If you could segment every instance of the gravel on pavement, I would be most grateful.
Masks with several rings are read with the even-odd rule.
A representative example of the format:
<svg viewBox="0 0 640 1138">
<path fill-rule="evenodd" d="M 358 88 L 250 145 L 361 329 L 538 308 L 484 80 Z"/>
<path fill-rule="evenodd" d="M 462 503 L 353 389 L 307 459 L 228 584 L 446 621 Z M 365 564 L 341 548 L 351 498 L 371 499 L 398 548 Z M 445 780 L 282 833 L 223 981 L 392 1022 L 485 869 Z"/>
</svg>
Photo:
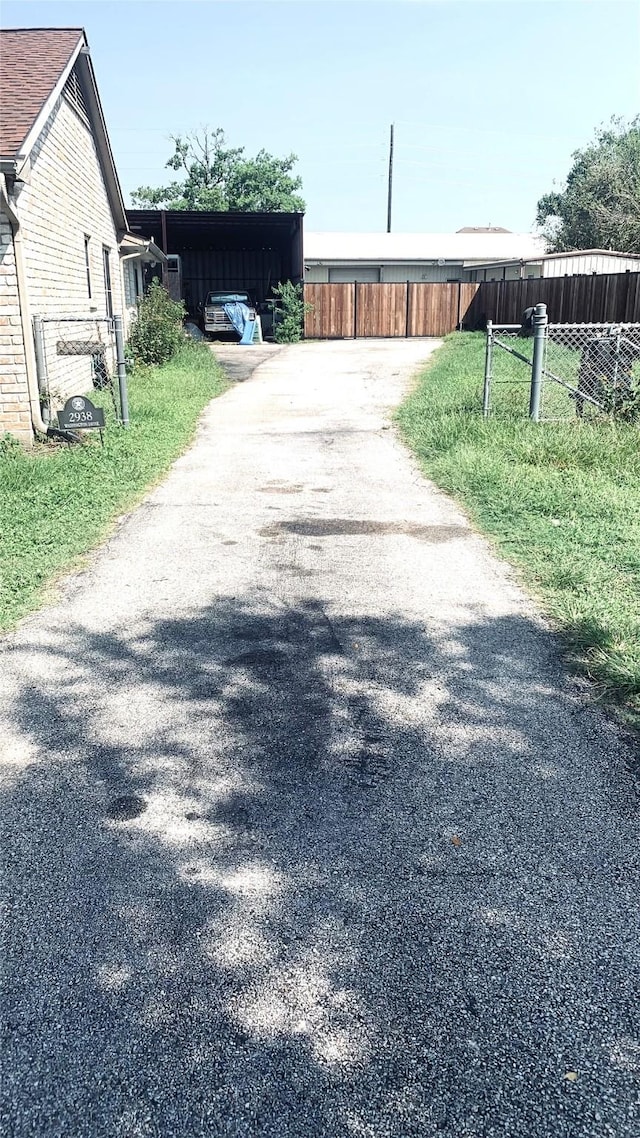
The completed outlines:
<svg viewBox="0 0 640 1138">
<path fill-rule="evenodd" d="M 424 480 L 392 428 L 392 410 L 434 345 L 424 341 L 304 343 L 263 355 L 254 373 L 207 408 L 194 445 L 81 571 L 62 584 L 57 601 L 24 621 L 0 646 L 3 1034 L 0 1127 L 7 1138 L 219 1138 L 636 1138 L 640 1132 L 640 994 L 638 820 L 629 746 L 564 670 L 555 639 L 512 576 L 449 499 Z"/>
</svg>

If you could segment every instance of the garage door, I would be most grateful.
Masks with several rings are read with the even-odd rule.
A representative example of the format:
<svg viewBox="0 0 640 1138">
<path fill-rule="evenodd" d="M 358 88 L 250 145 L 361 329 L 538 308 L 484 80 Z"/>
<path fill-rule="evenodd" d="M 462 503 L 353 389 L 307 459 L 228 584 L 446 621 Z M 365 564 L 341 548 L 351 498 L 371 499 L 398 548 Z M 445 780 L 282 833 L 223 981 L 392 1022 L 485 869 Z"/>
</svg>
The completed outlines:
<svg viewBox="0 0 640 1138">
<path fill-rule="evenodd" d="M 367 283 L 379 283 L 380 279 L 380 268 L 367 266 L 359 267 L 350 266 L 352 267 L 341 267 L 329 268 L 329 283 L 347 283 L 356 281 Z"/>
</svg>

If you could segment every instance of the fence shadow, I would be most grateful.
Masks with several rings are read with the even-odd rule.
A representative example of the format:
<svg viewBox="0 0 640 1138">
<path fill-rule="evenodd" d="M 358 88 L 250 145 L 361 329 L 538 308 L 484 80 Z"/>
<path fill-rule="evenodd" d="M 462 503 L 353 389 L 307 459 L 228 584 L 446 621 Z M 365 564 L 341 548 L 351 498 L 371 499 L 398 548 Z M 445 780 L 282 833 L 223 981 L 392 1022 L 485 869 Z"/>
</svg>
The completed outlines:
<svg viewBox="0 0 640 1138">
<path fill-rule="evenodd" d="M 13 710 L 34 762 L 17 770 L 2 799 L 6 894 L 5 1109 L 10 1134 L 219 1135 L 383 1137 L 541 1133 L 540 1117 L 563 1117 L 573 1134 L 592 1124 L 595 1113 L 627 1135 L 631 1071 L 638 1060 L 632 1021 L 640 975 L 627 915 L 637 870 L 631 863 L 622 770 L 612 736 L 605 765 L 592 713 L 534 675 L 560 676 L 552 640 L 524 618 L 478 619 L 439 636 L 405 619 L 332 618 L 317 601 L 270 608 L 229 597 L 186 619 L 167 619 L 120 634 L 95 635 L 80 627 L 47 656 L 58 680 L 22 688 Z M 589 1086 L 566 1082 L 565 1072 L 590 1070 Z"/>
</svg>

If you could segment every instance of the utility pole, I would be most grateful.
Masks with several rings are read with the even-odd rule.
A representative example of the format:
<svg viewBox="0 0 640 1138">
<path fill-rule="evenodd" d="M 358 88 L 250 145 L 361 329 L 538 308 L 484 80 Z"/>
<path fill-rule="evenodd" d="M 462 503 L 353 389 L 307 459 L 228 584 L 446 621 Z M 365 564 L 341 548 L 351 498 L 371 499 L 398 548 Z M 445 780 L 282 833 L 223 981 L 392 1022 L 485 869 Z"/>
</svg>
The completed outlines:
<svg viewBox="0 0 640 1138">
<path fill-rule="evenodd" d="M 388 179 L 388 195 L 387 218 L 387 232 L 391 233 L 392 205 L 392 192 L 393 170 L 394 131 L 394 125 L 391 123 L 390 130 L 389 170 Z"/>
</svg>

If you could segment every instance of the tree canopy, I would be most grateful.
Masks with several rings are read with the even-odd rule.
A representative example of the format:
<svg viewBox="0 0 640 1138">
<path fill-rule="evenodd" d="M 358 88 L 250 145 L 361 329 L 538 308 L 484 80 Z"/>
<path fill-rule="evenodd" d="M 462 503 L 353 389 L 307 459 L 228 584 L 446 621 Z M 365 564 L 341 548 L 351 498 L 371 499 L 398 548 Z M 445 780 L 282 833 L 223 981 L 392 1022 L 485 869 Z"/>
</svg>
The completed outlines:
<svg viewBox="0 0 640 1138">
<path fill-rule="evenodd" d="M 175 151 L 165 165 L 181 175 L 181 179 L 159 187 L 140 186 L 132 194 L 133 205 L 140 208 L 163 208 L 177 210 L 226 210 L 280 212 L 300 212 L 305 210 L 305 202 L 297 192 L 302 186 L 301 178 L 292 172 L 297 160 L 295 153 L 280 159 L 261 149 L 254 158 L 245 157 L 244 148 L 228 148 L 224 130 L 205 127 L 199 131 L 181 136 L 171 136 Z"/>
<path fill-rule="evenodd" d="M 554 252 L 584 248 L 616 249 L 623 252 L 640 253 L 640 115 L 627 124 L 618 118 L 596 131 L 595 140 L 587 147 L 572 154 L 573 163 L 564 188 L 546 194 L 538 201 L 536 218 Z"/>
</svg>

